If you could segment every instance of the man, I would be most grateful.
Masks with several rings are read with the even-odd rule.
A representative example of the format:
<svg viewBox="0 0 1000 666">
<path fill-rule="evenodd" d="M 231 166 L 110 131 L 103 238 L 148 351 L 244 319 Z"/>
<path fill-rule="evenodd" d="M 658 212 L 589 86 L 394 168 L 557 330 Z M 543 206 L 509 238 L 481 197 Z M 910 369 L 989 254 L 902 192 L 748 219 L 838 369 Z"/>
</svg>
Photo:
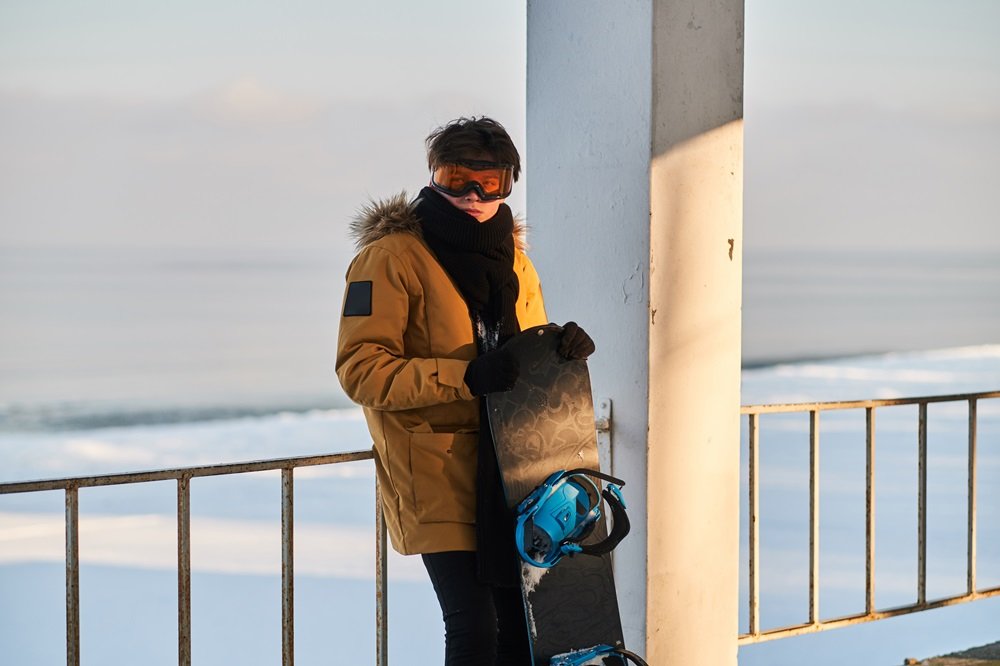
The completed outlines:
<svg viewBox="0 0 1000 666">
<path fill-rule="evenodd" d="M 403 194 L 365 207 L 351 227 L 360 250 L 349 268 L 338 345 L 337 374 L 347 394 L 363 407 L 373 441 L 383 509 L 393 548 L 403 554 L 421 554 L 438 597 L 446 627 L 446 665 L 528 664 L 530 659 L 511 517 L 505 503 L 482 395 L 511 389 L 520 372 L 515 359 L 501 348 L 504 341 L 524 329 L 547 323 L 539 278 L 524 250 L 524 231 L 504 202 L 520 174 L 520 157 L 506 130 L 493 119 L 463 117 L 435 130 L 426 141 L 431 180 L 412 202 Z M 585 358 L 595 350 L 592 340 L 572 321 L 564 327 L 561 351 L 567 358 Z"/>
</svg>

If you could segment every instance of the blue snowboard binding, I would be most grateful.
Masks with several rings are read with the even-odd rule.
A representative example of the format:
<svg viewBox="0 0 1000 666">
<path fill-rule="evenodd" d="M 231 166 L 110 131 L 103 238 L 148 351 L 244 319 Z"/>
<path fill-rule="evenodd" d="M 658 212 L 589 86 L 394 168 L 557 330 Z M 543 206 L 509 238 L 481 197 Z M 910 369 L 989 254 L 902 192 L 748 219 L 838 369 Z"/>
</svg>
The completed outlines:
<svg viewBox="0 0 1000 666">
<path fill-rule="evenodd" d="M 555 471 L 517 506 L 515 540 L 519 556 L 530 565 L 542 568 L 552 567 L 566 555 L 578 553 L 601 555 L 611 551 L 627 534 L 630 528 L 620 488 L 625 481 L 588 469 Z M 595 544 L 581 545 L 582 541 L 590 535 L 601 516 L 601 498 L 611 507 L 613 522 L 611 533 L 603 540 Z M 590 476 L 608 481 L 607 487 L 601 492 Z"/>
<path fill-rule="evenodd" d="M 598 645 L 593 647 L 553 656 L 550 661 L 550 666 L 582 666 L 586 664 L 605 663 L 603 657 L 621 657 L 618 661 L 627 660 L 631 661 L 639 666 L 648 666 L 644 660 L 634 653 L 623 648 L 617 648 L 607 645 Z"/>
</svg>

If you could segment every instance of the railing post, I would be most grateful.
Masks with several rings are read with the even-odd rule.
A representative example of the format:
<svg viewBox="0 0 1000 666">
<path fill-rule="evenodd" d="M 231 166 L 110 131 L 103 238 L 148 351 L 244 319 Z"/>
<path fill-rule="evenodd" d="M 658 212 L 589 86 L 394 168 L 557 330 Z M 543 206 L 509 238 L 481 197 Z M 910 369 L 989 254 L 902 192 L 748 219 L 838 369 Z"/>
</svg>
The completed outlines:
<svg viewBox="0 0 1000 666">
<path fill-rule="evenodd" d="M 870 615 L 874 612 L 875 539 L 875 412 L 873 407 L 866 407 L 866 587 L 866 596 L 865 609 L 866 615 Z"/>
<path fill-rule="evenodd" d="M 918 445 L 919 452 L 918 469 L 918 585 L 917 604 L 926 604 L 927 538 L 927 402 L 919 402 Z"/>
<path fill-rule="evenodd" d="M 811 409 L 810 414 L 810 563 L 809 586 L 810 593 L 809 606 L 809 620 L 812 625 L 819 622 L 819 486 L 819 412 Z"/>
<path fill-rule="evenodd" d="M 281 469 L 282 489 L 282 511 L 281 515 L 282 529 L 282 666 L 294 666 L 294 588 L 293 487 L 293 468 L 289 467 Z"/>
<path fill-rule="evenodd" d="M 748 505 L 749 517 L 748 521 L 749 553 L 749 634 L 756 635 L 759 631 L 759 524 L 758 520 L 759 510 L 759 432 L 758 415 L 751 412 L 749 416 L 748 433 L 748 488 L 749 492 Z"/>
<path fill-rule="evenodd" d="M 977 524 L 976 505 L 977 483 L 977 437 L 978 433 L 977 418 L 977 400 L 974 398 L 969 400 L 968 423 L 968 522 L 967 545 L 967 594 L 974 594 L 976 589 L 976 560 Z"/>
<path fill-rule="evenodd" d="M 177 480 L 177 547 L 178 569 L 178 660 L 179 666 L 191 666 L 191 575 L 190 544 L 190 476 L 184 475 Z"/>
<path fill-rule="evenodd" d="M 79 521 L 78 488 L 71 485 L 65 489 L 65 521 L 66 535 L 65 539 L 66 555 L 66 626 L 67 666 L 80 666 L 80 616 L 79 593 Z"/>
<path fill-rule="evenodd" d="M 387 595 L 388 582 L 386 577 L 387 569 L 387 553 L 386 530 L 380 496 L 380 488 L 376 469 L 375 484 L 376 563 L 376 666 L 388 666 L 388 653 L 387 620 L 388 604 Z"/>
</svg>

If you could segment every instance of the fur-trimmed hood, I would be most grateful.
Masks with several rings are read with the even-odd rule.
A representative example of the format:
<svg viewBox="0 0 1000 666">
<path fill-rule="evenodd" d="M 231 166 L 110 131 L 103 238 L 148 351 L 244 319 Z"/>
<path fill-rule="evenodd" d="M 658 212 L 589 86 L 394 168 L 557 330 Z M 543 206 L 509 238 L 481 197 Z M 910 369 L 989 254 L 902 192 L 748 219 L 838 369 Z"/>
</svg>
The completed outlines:
<svg viewBox="0 0 1000 666">
<path fill-rule="evenodd" d="M 399 233 L 409 233 L 422 238 L 422 229 L 415 212 L 416 199 L 412 199 L 403 191 L 393 196 L 379 201 L 370 201 L 361 208 L 350 223 L 350 234 L 359 250 L 390 234 Z M 526 235 L 527 227 L 521 218 L 514 218 L 514 234 L 515 248 L 522 251 L 527 250 Z"/>
</svg>

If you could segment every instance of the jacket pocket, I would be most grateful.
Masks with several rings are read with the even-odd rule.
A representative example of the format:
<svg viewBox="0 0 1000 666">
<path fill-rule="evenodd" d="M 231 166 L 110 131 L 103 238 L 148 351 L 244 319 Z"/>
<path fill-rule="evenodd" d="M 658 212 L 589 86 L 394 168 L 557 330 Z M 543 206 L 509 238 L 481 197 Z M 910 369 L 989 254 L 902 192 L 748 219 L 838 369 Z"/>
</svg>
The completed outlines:
<svg viewBox="0 0 1000 666">
<path fill-rule="evenodd" d="M 475 490 L 477 433 L 414 433 L 410 432 L 410 463 L 417 521 L 421 523 L 448 522 L 475 523 Z"/>
</svg>

